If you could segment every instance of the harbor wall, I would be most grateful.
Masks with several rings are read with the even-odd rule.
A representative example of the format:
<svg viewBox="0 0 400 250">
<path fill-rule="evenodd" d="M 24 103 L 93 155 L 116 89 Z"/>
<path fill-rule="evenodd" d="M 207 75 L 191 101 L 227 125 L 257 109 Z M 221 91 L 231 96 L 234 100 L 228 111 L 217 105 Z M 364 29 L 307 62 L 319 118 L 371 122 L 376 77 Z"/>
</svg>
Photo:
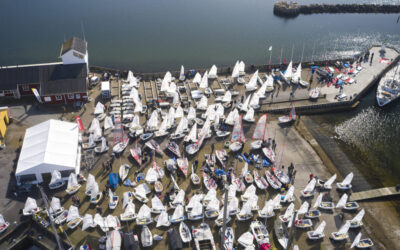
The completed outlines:
<svg viewBox="0 0 400 250">
<path fill-rule="evenodd" d="M 380 4 L 382 5 L 374 4 L 320 4 L 300 5 L 295 2 L 287 2 L 283 1 L 275 3 L 273 11 L 275 15 L 285 17 L 293 17 L 297 16 L 301 14 L 310 14 L 333 13 L 400 13 L 400 5 L 390 4 Z"/>
</svg>

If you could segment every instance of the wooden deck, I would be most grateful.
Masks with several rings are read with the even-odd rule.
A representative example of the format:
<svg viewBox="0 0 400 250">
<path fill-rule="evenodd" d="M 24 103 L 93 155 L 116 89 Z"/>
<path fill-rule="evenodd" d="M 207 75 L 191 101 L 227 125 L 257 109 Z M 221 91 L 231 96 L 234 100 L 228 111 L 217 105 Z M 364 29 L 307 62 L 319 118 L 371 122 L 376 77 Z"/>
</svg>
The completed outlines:
<svg viewBox="0 0 400 250">
<path fill-rule="evenodd" d="M 371 199 L 386 197 L 398 195 L 400 195 L 400 191 L 396 191 L 396 188 L 394 187 L 384 187 L 386 188 L 373 189 L 371 190 L 354 193 L 351 194 L 350 199 L 352 201 L 359 201 Z"/>
</svg>

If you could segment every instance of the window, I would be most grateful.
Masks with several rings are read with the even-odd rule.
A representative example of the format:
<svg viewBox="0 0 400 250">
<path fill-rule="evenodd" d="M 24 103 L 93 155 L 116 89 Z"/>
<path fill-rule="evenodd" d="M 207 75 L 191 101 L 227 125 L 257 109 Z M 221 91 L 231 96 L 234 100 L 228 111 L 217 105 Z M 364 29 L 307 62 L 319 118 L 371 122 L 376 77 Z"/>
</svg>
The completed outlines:
<svg viewBox="0 0 400 250">
<path fill-rule="evenodd" d="M 68 94 L 68 99 L 74 99 L 74 94 Z"/>
<path fill-rule="evenodd" d="M 76 99 L 80 99 L 80 94 L 76 94 Z"/>
<path fill-rule="evenodd" d="M 44 101 L 47 102 L 51 102 L 51 97 L 44 97 Z"/>
<path fill-rule="evenodd" d="M 55 96 L 56 100 L 58 101 L 62 100 L 62 96 Z"/>
<path fill-rule="evenodd" d="M 29 91 L 29 85 L 25 84 L 23 85 L 22 86 L 22 90 L 25 91 Z"/>
</svg>

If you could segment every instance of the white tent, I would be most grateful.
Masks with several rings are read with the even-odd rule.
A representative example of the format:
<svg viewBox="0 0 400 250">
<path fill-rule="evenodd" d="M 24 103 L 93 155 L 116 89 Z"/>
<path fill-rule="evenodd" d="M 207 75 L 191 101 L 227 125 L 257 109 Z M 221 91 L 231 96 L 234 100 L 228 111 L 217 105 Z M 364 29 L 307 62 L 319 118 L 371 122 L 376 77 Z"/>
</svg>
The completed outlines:
<svg viewBox="0 0 400 250">
<path fill-rule="evenodd" d="M 42 174 L 51 174 L 52 171 L 57 170 L 61 172 L 66 180 L 71 172 L 78 174 L 80 170 L 81 150 L 78 144 L 78 127 L 76 123 L 65 122 L 51 119 L 31 127 L 26 130 L 25 136 L 16 171 L 16 177 L 18 182 L 30 182 L 34 184 L 43 182 Z"/>
</svg>

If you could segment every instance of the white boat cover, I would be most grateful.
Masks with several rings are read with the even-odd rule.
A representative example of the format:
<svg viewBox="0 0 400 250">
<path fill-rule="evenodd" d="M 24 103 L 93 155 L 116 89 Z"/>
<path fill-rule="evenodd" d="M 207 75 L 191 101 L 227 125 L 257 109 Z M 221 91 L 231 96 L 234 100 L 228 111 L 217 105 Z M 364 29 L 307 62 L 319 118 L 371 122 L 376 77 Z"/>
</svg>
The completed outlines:
<svg viewBox="0 0 400 250">
<path fill-rule="evenodd" d="M 33 210 L 38 208 L 36 201 L 36 200 L 30 197 L 28 197 L 25 203 L 23 211 L 27 212 L 31 212 Z"/>
<path fill-rule="evenodd" d="M 183 217 L 184 215 L 184 209 L 182 205 L 180 204 L 178 205 L 177 205 L 171 218 L 171 220 L 177 220 Z"/>
<path fill-rule="evenodd" d="M 324 184 L 324 187 L 331 187 L 331 186 L 336 179 L 337 175 L 335 174 L 329 178 Z"/>
<path fill-rule="evenodd" d="M 244 118 L 244 120 L 246 120 L 250 121 L 254 119 L 254 114 L 255 112 L 253 108 L 252 108 L 248 109 L 248 110 Z"/>
<path fill-rule="evenodd" d="M 292 68 L 292 62 L 291 60 L 284 74 L 284 77 L 287 79 L 291 79 L 292 75 L 293 75 Z"/>
<path fill-rule="evenodd" d="M 69 222 L 80 217 L 78 208 L 75 206 L 71 205 L 69 209 L 68 214 L 66 221 Z"/>
<path fill-rule="evenodd" d="M 341 197 L 336 205 L 336 208 L 340 208 L 345 206 L 348 198 L 348 196 L 345 192 Z"/>
<path fill-rule="evenodd" d="M 360 242 L 362 234 L 360 231 L 355 238 L 350 248 L 353 248 Z"/>
<path fill-rule="evenodd" d="M 254 239 L 254 238 L 253 234 L 249 232 L 245 232 L 245 233 L 241 235 L 238 239 L 238 242 L 244 246 L 246 246 L 245 250 L 246 249 L 254 249 L 255 247 L 253 243 Z"/>
<path fill-rule="evenodd" d="M 191 105 L 188 109 L 188 113 L 187 118 L 189 121 L 192 120 L 194 120 L 196 117 L 196 111 Z"/>
<path fill-rule="evenodd" d="M 317 198 L 313 206 L 313 208 L 317 208 L 320 204 L 322 202 L 322 198 L 323 194 L 321 192 L 320 194 Z"/>
<path fill-rule="evenodd" d="M 114 125 L 112 120 L 110 116 L 106 116 L 105 118 L 104 125 L 104 130 L 111 129 L 109 128 L 114 128 Z"/>
<path fill-rule="evenodd" d="M 163 91 L 167 91 L 169 88 L 169 86 L 172 80 L 172 76 L 170 72 L 168 70 L 165 75 L 162 81 L 161 88 L 160 90 L 163 92 Z"/>
<path fill-rule="evenodd" d="M 326 225 L 326 222 L 324 221 L 322 221 L 315 230 L 315 232 L 314 230 L 315 235 L 319 235 L 322 234 Z"/>
<path fill-rule="evenodd" d="M 82 230 L 84 231 L 90 227 L 94 227 L 95 224 L 94 223 L 93 216 L 90 214 L 85 214 L 84 219 L 83 217 L 83 221 Z"/>
<path fill-rule="evenodd" d="M 88 177 L 86 183 L 86 187 L 85 192 L 91 191 L 95 183 L 96 183 L 95 178 L 92 174 L 88 174 Z"/>
<path fill-rule="evenodd" d="M 207 109 L 208 105 L 208 100 L 206 96 L 202 96 L 202 97 L 198 103 L 197 106 L 198 109 Z"/>
<path fill-rule="evenodd" d="M 339 229 L 338 233 L 339 235 L 344 234 L 346 234 L 348 231 L 350 227 L 350 221 L 346 221 L 346 223 L 342 225 L 343 226 Z"/>
<path fill-rule="evenodd" d="M 206 71 L 203 76 L 199 85 L 200 86 L 198 87 L 203 89 L 208 88 L 208 71 Z"/>
<path fill-rule="evenodd" d="M 178 193 L 175 197 L 173 201 L 172 200 L 172 204 L 178 205 L 179 204 L 184 204 L 185 191 L 182 189 L 180 189 Z"/>
<path fill-rule="evenodd" d="M 363 209 L 351 220 L 352 223 L 359 222 L 357 223 L 361 222 L 365 214 L 365 210 Z"/>
<path fill-rule="evenodd" d="M 195 75 L 195 77 L 193 79 L 193 83 L 195 83 L 199 84 L 201 82 L 202 78 L 200 73 L 198 71 Z"/>
<path fill-rule="evenodd" d="M 216 65 L 212 65 L 212 66 L 210 70 L 208 76 L 209 74 L 209 78 L 216 78 L 217 76 L 217 69 Z"/>
<path fill-rule="evenodd" d="M 115 216 L 111 215 L 108 215 L 105 219 L 105 224 L 108 228 L 112 228 L 117 229 L 120 227 L 119 219 Z"/>
<path fill-rule="evenodd" d="M 152 208 L 153 210 L 162 211 L 166 211 L 166 208 L 158 197 L 158 196 L 155 195 L 152 199 Z"/>
<path fill-rule="evenodd" d="M 351 173 L 348 174 L 342 182 L 341 184 L 343 185 L 347 185 L 351 184 L 352 180 L 354 175 L 352 171 Z"/>
<path fill-rule="evenodd" d="M 307 185 L 303 191 L 304 192 L 312 192 L 314 189 L 316 184 L 316 180 L 314 177 Z"/>
<path fill-rule="evenodd" d="M 236 61 L 236 62 L 232 71 L 232 78 L 236 78 L 239 77 L 239 61 Z"/>
<path fill-rule="evenodd" d="M 107 236 L 106 245 L 106 250 L 117 250 L 121 249 L 121 235 L 119 231 L 115 230 L 108 232 Z"/>
<path fill-rule="evenodd" d="M 139 210 L 138 214 L 137 215 L 137 220 L 151 219 L 151 209 L 145 204 L 143 204 Z"/>
<path fill-rule="evenodd" d="M 133 215 L 135 215 L 136 214 L 135 209 L 135 205 L 131 202 L 129 202 L 126 207 L 123 214 L 122 215 L 126 217 Z"/>
<path fill-rule="evenodd" d="M 94 222 L 95 226 L 99 226 L 100 228 L 103 232 L 107 232 L 108 231 L 108 227 L 104 224 L 106 223 L 105 220 L 100 214 L 96 213 L 94 217 Z"/>
<path fill-rule="evenodd" d="M 288 202 L 293 198 L 295 187 L 292 185 L 287 192 L 285 196 L 283 201 L 286 202 Z"/>
<path fill-rule="evenodd" d="M 50 213 L 53 213 L 59 210 L 60 208 L 61 210 L 61 204 L 60 199 L 56 197 L 52 197 L 52 199 L 50 203 Z"/>
</svg>

